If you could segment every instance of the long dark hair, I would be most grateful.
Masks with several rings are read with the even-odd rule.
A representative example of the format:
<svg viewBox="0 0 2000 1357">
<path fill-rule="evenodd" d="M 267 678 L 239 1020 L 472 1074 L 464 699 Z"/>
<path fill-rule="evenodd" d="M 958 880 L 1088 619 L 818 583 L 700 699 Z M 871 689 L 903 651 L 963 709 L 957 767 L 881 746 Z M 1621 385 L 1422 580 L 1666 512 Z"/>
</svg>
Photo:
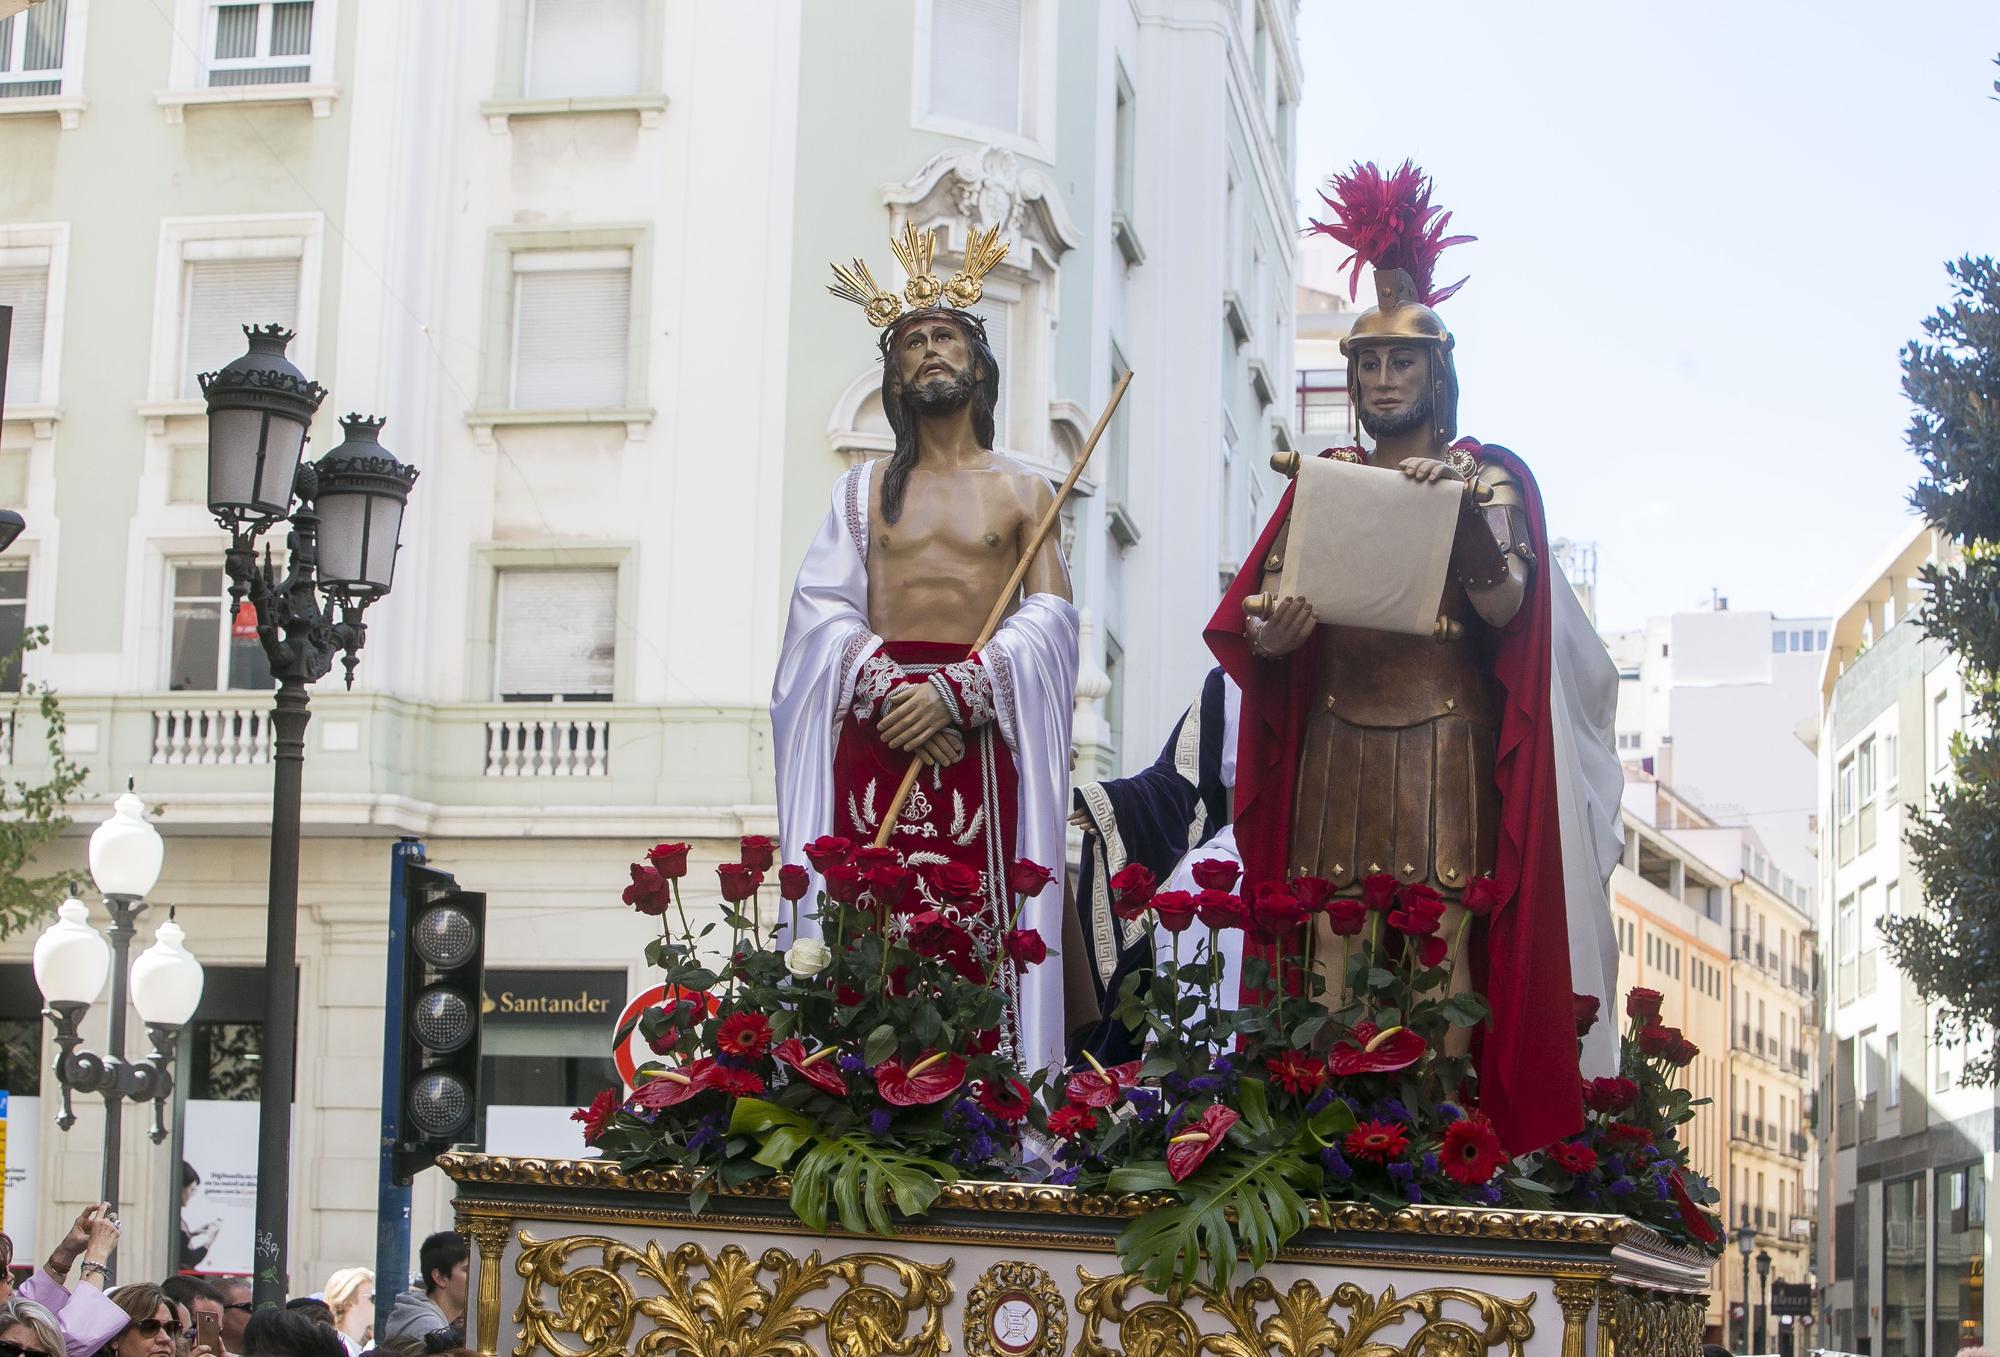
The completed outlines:
<svg viewBox="0 0 2000 1357">
<path fill-rule="evenodd" d="M 907 482 L 918 456 L 917 420 L 901 389 L 891 344 L 901 325 L 886 328 L 879 342 L 883 360 L 881 400 L 885 415 L 895 435 L 895 450 L 883 472 L 881 506 L 883 522 L 894 525 L 899 519 Z M 975 379 L 971 401 L 973 431 L 982 448 L 992 449 L 995 435 L 995 411 L 998 405 L 999 373 L 997 359 L 986 336 L 984 324 L 979 316 L 955 309 L 939 308 L 963 328 L 975 370 L 984 374 Z"/>
</svg>

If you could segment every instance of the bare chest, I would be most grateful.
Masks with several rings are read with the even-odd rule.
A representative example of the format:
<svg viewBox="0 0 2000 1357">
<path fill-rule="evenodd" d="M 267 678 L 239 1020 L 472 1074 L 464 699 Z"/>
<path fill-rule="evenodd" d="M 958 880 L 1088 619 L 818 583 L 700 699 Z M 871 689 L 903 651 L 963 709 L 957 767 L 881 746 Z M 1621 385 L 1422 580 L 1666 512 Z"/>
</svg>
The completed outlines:
<svg viewBox="0 0 2000 1357">
<path fill-rule="evenodd" d="M 993 561 L 1010 567 L 1017 556 L 1021 511 L 1012 495 L 994 493 L 980 481 L 992 482 L 989 476 L 911 478 L 896 523 L 885 522 L 878 491 L 871 509 L 870 556 L 886 563 L 948 558 L 972 564 Z"/>
</svg>

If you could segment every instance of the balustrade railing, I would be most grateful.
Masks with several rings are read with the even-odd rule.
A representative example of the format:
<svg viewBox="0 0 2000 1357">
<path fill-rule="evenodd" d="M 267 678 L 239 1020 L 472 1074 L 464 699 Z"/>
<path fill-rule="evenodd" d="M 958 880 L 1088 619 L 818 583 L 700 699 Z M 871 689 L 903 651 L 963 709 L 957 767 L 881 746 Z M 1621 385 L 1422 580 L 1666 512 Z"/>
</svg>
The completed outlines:
<svg viewBox="0 0 2000 1357">
<path fill-rule="evenodd" d="M 167 708 L 154 710 L 151 763 L 171 765 L 245 765 L 269 763 L 273 752 L 273 734 L 268 707 L 246 708 Z"/>
<path fill-rule="evenodd" d="M 525 717 L 518 719 L 489 720 L 486 724 L 486 749 L 485 776 L 507 778 L 542 777 L 608 777 L 609 720 Z"/>
</svg>

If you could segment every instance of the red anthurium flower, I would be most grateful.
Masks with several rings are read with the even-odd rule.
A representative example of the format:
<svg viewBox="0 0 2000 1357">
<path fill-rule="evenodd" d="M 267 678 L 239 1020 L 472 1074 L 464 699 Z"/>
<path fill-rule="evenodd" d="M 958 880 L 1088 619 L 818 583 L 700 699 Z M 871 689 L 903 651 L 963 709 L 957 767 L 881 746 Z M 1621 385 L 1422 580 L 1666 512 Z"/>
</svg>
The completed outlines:
<svg viewBox="0 0 2000 1357">
<path fill-rule="evenodd" d="M 1659 1057 L 1665 1055 L 1682 1036 L 1679 1029 L 1652 1022 L 1642 1028 L 1636 1039 L 1641 1050 L 1647 1057 Z"/>
<path fill-rule="evenodd" d="M 760 874 L 769 870 L 775 860 L 776 846 L 772 839 L 763 835 L 745 835 L 740 838 L 740 861 L 742 865 Z"/>
<path fill-rule="evenodd" d="M 843 837 L 824 835 L 804 845 L 803 850 L 813 870 L 823 875 L 832 867 L 847 863 L 854 851 L 854 843 Z"/>
<path fill-rule="evenodd" d="M 749 1011 L 738 1011 L 723 1019 L 716 1031 L 714 1043 L 718 1053 L 748 1059 L 760 1058 L 770 1047 L 773 1035 L 770 1021 L 761 1013 Z"/>
<path fill-rule="evenodd" d="M 1006 953 L 1016 966 L 1024 970 L 1028 967 L 1041 964 L 1047 959 L 1049 953 L 1045 942 L 1038 931 L 1033 929 L 1014 929 L 1004 935 L 1004 944 Z"/>
<path fill-rule="evenodd" d="M 830 898 L 840 904 L 852 904 L 859 900 L 867 885 L 866 872 L 851 864 L 842 863 L 830 866 L 823 870 L 823 876 Z"/>
<path fill-rule="evenodd" d="M 1324 909 L 1334 886 L 1330 881 L 1316 876 L 1304 875 L 1296 878 L 1290 883 L 1292 892 L 1310 913 L 1318 913 Z"/>
<path fill-rule="evenodd" d="M 1165 891 L 1157 893 L 1152 899 L 1151 905 L 1163 929 L 1176 934 L 1186 931 L 1194 922 L 1196 911 L 1195 898 L 1186 891 Z"/>
<path fill-rule="evenodd" d="M 753 898 L 762 880 L 761 873 L 739 863 L 718 864 L 717 873 L 722 895 L 725 901 L 732 904 L 741 903 Z"/>
<path fill-rule="evenodd" d="M 635 863 L 630 866 L 631 883 L 622 894 L 623 901 L 640 913 L 654 917 L 664 914 L 671 905 L 670 887 L 666 879 L 649 863 Z"/>
<path fill-rule="evenodd" d="M 1170 1138 L 1166 1152 L 1167 1167 L 1172 1178 L 1177 1182 L 1184 1181 L 1199 1169 L 1202 1164 L 1223 1142 L 1229 1129 L 1240 1120 L 1239 1113 L 1217 1104 L 1206 1109 L 1198 1119 Z"/>
<path fill-rule="evenodd" d="M 678 879 L 686 874 L 690 847 L 685 843 L 658 844 L 647 852 L 648 862 L 665 878 Z"/>
<path fill-rule="evenodd" d="M 1107 1067 L 1098 1066 L 1092 1059 L 1091 1068 L 1075 1072 L 1065 1084 L 1065 1095 L 1070 1102 L 1081 1106 L 1095 1108 L 1109 1107 L 1121 1101 L 1127 1091 L 1138 1083 L 1140 1060 Z"/>
<path fill-rule="evenodd" d="M 1664 996 L 1660 991 L 1643 987 L 1636 987 L 1628 992 L 1626 1005 L 1627 1017 L 1647 1023 L 1658 1017 L 1661 1011 Z"/>
<path fill-rule="evenodd" d="M 1325 1085 L 1328 1073 L 1325 1061 L 1306 1052 L 1298 1051 L 1286 1051 L 1266 1062 L 1266 1071 L 1272 1083 L 1285 1091 L 1298 1096 L 1309 1097 Z"/>
<path fill-rule="evenodd" d="M 1328 1055 L 1329 1071 L 1337 1077 L 1348 1077 L 1359 1074 L 1391 1073 L 1407 1068 L 1421 1058 L 1427 1048 L 1424 1038 L 1408 1027 L 1397 1027 L 1376 1033 L 1369 1024 L 1362 1024 L 1353 1029 L 1353 1041 L 1336 1043 Z"/>
<path fill-rule="evenodd" d="M 1204 891 L 1211 890 L 1222 892 L 1232 891 L 1242 871 L 1236 862 L 1220 858 L 1204 860 L 1193 865 L 1191 872 L 1196 884 Z"/>
<path fill-rule="evenodd" d="M 909 895 L 917 880 L 915 871 L 897 864 L 885 864 L 871 868 L 867 875 L 869 889 L 877 903 L 885 908 L 895 912 Z"/>
<path fill-rule="evenodd" d="M 1669 1181 L 1672 1192 L 1683 1223 L 1695 1237 L 1705 1243 L 1716 1243 L 1720 1237 L 1713 1217 L 1694 1202 L 1687 1190 L 1682 1172 L 1677 1167 L 1671 1174 Z"/>
<path fill-rule="evenodd" d="M 1204 888 L 1195 898 L 1196 912 L 1202 923 L 1217 931 L 1243 928 L 1247 921 L 1247 910 L 1240 897 L 1216 888 Z"/>
<path fill-rule="evenodd" d="M 1586 1107 L 1601 1114 L 1614 1115 L 1632 1107 L 1638 1100 L 1640 1090 L 1637 1082 L 1621 1077 L 1600 1077 L 1587 1081 L 1584 1086 L 1583 1097 Z"/>
<path fill-rule="evenodd" d="M 810 885 L 810 875 L 805 868 L 794 864 L 787 864 L 780 868 L 779 875 L 780 894 L 785 901 L 797 902 L 804 897 Z"/>
<path fill-rule="evenodd" d="M 1025 858 L 1016 861 L 1009 870 L 1008 887 L 1011 893 L 1022 896 L 1035 896 L 1053 880 L 1051 871 L 1039 864 Z"/>
<path fill-rule="evenodd" d="M 948 862 L 936 865 L 931 871 L 931 883 L 934 890 L 946 900 L 956 903 L 966 902 L 979 894 L 982 882 L 981 872 L 965 863 Z"/>
<path fill-rule="evenodd" d="M 1361 900 L 1366 909 L 1377 912 L 1386 912 L 1394 904 L 1399 883 L 1394 875 L 1389 873 L 1374 873 L 1363 878 Z"/>
<path fill-rule="evenodd" d="M 1108 885 L 1113 897 L 1113 909 L 1119 918 L 1136 919 L 1147 907 L 1157 888 L 1157 881 L 1152 871 L 1140 863 L 1129 863 L 1110 877 Z"/>
<path fill-rule="evenodd" d="M 704 1058 L 690 1063 L 681 1069 L 661 1072 L 637 1089 L 630 1100 L 630 1105 L 636 1108 L 658 1109 L 673 1106 L 713 1087 L 713 1080 L 718 1067 L 712 1058 Z"/>
<path fill-rule="evenodd" d="M 1464 1186 L 1477 1186 L 1486 1183 L 1509 1161 L 1496 1132 L 1485 1114 L 1474 1111 L 1452 1123 L 1445 1132 L 1439 1154 L 1440 1165 L 1446 1174 Z"/>
<path fill-rule="evenodd" d="M 595 1144 L 603 1133 L 612 1116 L 618 1111 L 620 1104 L 616 1091 L 606 1089 L 597 1094 L 588 1107 L 578 1109 L 571 1114 L 571 1120 L 582 1123 L 585 1144 Z"/>
<path fill-rule="evenodd" d="M 1265 940 L 1274 940 L 1299 927 L 1309 915 L 1307 910 L 1285 883 L 1265 882 L 1259 885 L 1249 909 L 1249 926 L 1254 935 Z"/>
<path fill-rule="evenodd" d="M 1490 914 L 1492 910 L 1504 902 L 1504 898 L 1496 881 L 1490 876 L 1478 876 L 1470 882 L 1461 896 L 1460 903 L 1468 914 L 1481 917 Z"/>
<path fill-rule="evenodd" d="M 1407 1132 L 1401 1124 L 1389 1121 L 1367 1121 L 1359 1124 L 1344 1137 L 1343 1147 L 1348 1158 L 1380 1164 L 1386 1164 L 1401 1157 L 1407 1149 Z"/>
<path fill-rule="evenodd" d="M 801 1041 L 796 1038 L 789 1038 L 774 1048 L 772 1054 L 778 1063 L 795 1072 L 807 1082 L 827 1093 L 840 1097 L 847 1096 L 848 1086 L 835 1061 L 835 1048 L 826 1047 L 808 1056 Z"/>
<path fill-rule="evenodd" d="M 1360 900 L 1342 897 L 1328 901 L 1326 912 L 1329 929 L 1337 936 L 1355 936 L 1362 932 L 1367 923 L 1368 909 Z"/>
<path fill-rule="evenodd" d="M 965 1057 L 945 1052 L 931 1052 L 906 1066 L 894 1059 L 882 1062 L 875 1070 L 877 1088 L 884 1101 L 896 1106 L 911 1106 L 932 1104 L 942 1100 L 958 1088 L 964 1080 L 967 1064 Z"/>
<path fill-rule="evenodd" d="M 1418 957 L 1420 965 L 1425 968 L 1437 967 L 1445 960 L 1449 952 L 1449 944 L 1445 938 L 1435 934 L 1418 939 Z"/>
<path fill-rule="evenodd" d="M 1052 1111 L 1048 1117 L 1048 1129 L 1051 1134 L 1066 1140 L 1073 1140 L 1079 1135 L 1096 1129 L 1099 1120 L 1089 1108 L 1067 1104 Z"/>
<path fill-rule="evenodd" d="M 894 865 L 902 865 L 902 857 L 898 851 L 885 845 L 866 844 L 855 849 L 850 860 L 864 871 L 872 871 L 875 867 Z"/>
<path fill-rule="evenodd" d="M 998 1121 L 1009 1124 L 1018 1123 L 1026 1117 L 1032 1101 L 1027 1086 L 1021 1081 L 1009 1078 L 1003 1086 L 990 1080 L 982 1080 L 977 1087 L 976 1099 L 981 1109 Z"/>
<path fill-rule="evenodd" d="M 1573 1012 L 1576 1024 L 1577 1035 L 1580 1039 L 1592 1030 L 1598 1021 L 1601 1005 L 1600 999 L 1594 995 L 1572 994 Z"/>
</svg>

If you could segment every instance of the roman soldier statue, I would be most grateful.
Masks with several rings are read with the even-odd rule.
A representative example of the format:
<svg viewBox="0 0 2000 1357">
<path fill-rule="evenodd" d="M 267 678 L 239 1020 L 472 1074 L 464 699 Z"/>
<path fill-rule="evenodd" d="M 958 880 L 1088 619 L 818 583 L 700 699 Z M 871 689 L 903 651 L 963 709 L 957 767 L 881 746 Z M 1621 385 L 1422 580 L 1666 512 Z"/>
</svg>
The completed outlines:
<svg viewBox="0 0 2000 1357">
<path fill-rule="evenodd" d="M 892 244 L 908 279 L 900 296 L 879 286 L 864 263 L 835 268 L 834 294 L 858 304 L 880 332 L 882 406 L 896 438 L 894 454 L 842 474 L 797 577 L 772 695 L 781 839 L 786 861 L 803 863 L 802 845 L 825 834 L 866 842 L 883 838 L 919 870 L 957 863 L 982 874 L 977 904 L 963 910 L 941 895 L 932 902 L 982 940 L 995 939 L 1010 923 L 1009 868 L 1020 857 L 1056 870 L 1058 878 L 1027 901 L 1020 924 L 1059 939 L 1070 733 L 1078 660 L 1078 620 L 1059 543 L 1051 536 L 1029 565 L 1020 594 L 991 640 L 974 654 L 970 647 L 1054 499 L 1045 477 L 992 449 L 1002 374 L 977 314 L 982 276 L 1006 253 L 994 230 L 970 237 L 961 268 L 945 281 L 932 272 L 936 236 L 909 226 Z M 993 968 L 1008 1001 L 1002 1048 L 1031 1070 L 1060 1060 L 1064 1032 L 1060 967 Z M 891 804 L 913 758 L 924 766 L 900 811 Z"/>
<path fill-rule="evenodd" d="M 1445 237 L 1449 215 L 1430 203 L 1430 181 L 1408 163 L 1388 177 L 1366 164 L 1332 181 L 1334 221 L 1313 227 L 1350 245 L 1357 289 L 1361 263 L 1373 265 L 1376 298 L 1342 342 L 1351 394 L 1373 446 L 1323 452 L 1417 482 L 1464 485 L 1436 631 L 1420 635 L 1320 624 L 1304 597 L 1272 598 L 1288 553 L 1309 552 L 1343 530 L 1337 511 L 1310 526 L 1293 521 L 1294 487 L 1288 490 L 1205 632 L 1214 654 L 1243 691 L 1233 821 L 1247 893 L 1263 882 L 1313 874 L 1354 896 L 1371 875 L 1431 886 L 1453 907 L 1475 878 L 1491 877 L 1501 900 L 1475 932 L 1473 983 L 1487 998 L 1492 1018 L 1478 1038 L 1479 1098 L 1511 1150 L 1530 1151 L 1583 1125 L 1572 992 L 1611 998 L 1617 968 L 1605 886 L 1623 841 L 1618 812 L 1623 775 L 1610 744 L 1617 673 L 1550 555 L 1540 494 L 1525 462 L 1510 450 L 1459 436 L 1453 337 L 1435 308 L 1462 285 L 1433 286 L 1437 252 L 1468 237 Z M 1610 1023 L 1583 1064 L 1610 1074 L 1618 1059 Z"/>
</svg>

